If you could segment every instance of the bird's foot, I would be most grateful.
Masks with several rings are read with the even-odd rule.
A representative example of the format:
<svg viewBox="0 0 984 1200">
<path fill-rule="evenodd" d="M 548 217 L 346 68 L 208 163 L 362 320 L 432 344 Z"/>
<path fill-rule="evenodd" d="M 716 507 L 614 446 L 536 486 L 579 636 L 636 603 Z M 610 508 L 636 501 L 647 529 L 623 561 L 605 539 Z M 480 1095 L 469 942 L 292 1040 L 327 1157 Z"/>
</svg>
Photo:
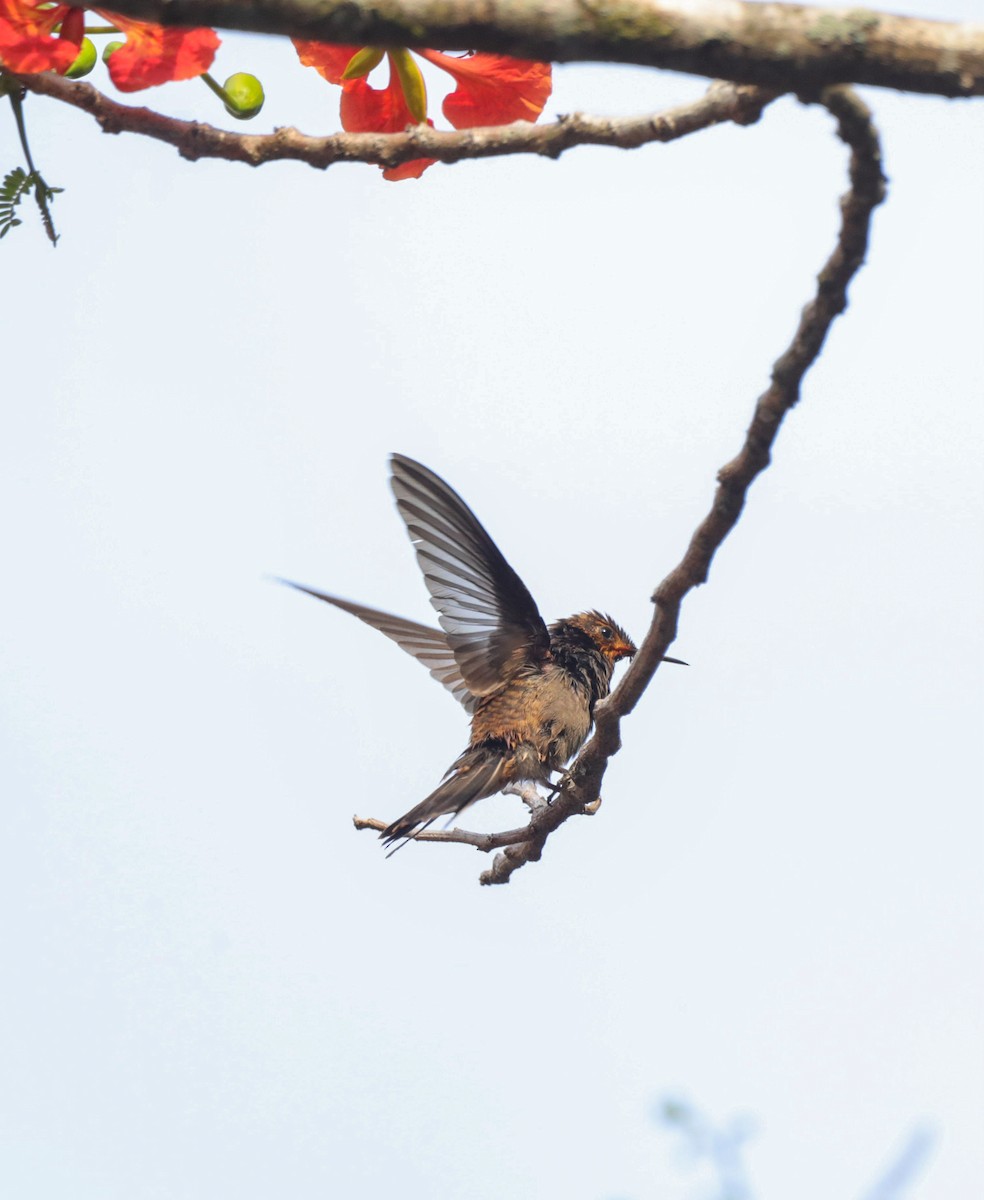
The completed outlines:
<svg viewBox="0 0 984 1200">
<path fill-rule="evenodd" d="M 549 800 L 545 801 L 536 786 L 531 780 L 520 783 L 512 783 L 502 789 L 503 794 L 517 795 L 532 813 L 545 805 Z"/>
<path fill-rule="evenodd" d="M 575 784 L 576 780 L 573 769 L 564 770 L 556 783 L 552 785 L 547 798 L 547 804 L 551 805 L 559 794 Z M 587 815 L 594 815 L 599 809 L 603 799 L 599 796 L 594 800 L 585 804 L 582 811 Z"/>
<path fill-rule="evenodd" d="M 548 793 L 547 801 L 548 805 L 553 803 L 558 795 L 574 783 L 574 777 L 571 770 L 564 770 L 560 776 L 556 783 L 552 784 Z"/>
</svg>

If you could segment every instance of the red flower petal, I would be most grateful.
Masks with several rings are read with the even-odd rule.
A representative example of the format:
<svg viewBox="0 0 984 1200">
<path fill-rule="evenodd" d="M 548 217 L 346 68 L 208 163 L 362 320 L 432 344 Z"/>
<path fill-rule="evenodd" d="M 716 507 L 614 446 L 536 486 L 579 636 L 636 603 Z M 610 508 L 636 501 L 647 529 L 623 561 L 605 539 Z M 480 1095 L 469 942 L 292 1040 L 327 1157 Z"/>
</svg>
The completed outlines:
<svg viewBox="0 0 984 1200">
<path fill-rule="evenodd" d="M 0 63 L 11 71 L 28 74 L 52 70 L 62 74 L 79 54 L 79 43 L 53 35 L 52 31 L 65 17 L 70 10 L 65 4 L 42 10 L 23 0 L 0 0 Z"/>
<path fill-rule="evenodd" d="M 107 20 L 116 25 L 126 36 L 126 42 L 108 58 L 108 71 L 113 82 L 120 91 L 130 92 L 172 81 L 192 79 L 208 70 L 220 43 L 218 36 L 209 28 L 172 28 L 131 20 L 107 10 L 96 10 Z"/>
<path fill-rule="evenodd" d="M 396 72 L 391 67 L 389 83 L 385 89 L 374 89 L 362 78 L 348 81 L 344 84 L 341 102 L 341 120 L 343 128 L 351 132 L 379 132 L 388 133 L 403 132 L 406 128 L 417 124 L 408 107 Z M 393 181 L 418 177 L 437 160 L 422 158 L 409 161 L 399 166 L 383 169 L 384 178 Z"/>
<path fill-rule="evenodd" d="M 302 64 L 316 69 L 329 83 L 343 85 L 342 75 L 350 60 L 362 47 L 356 46 L 339 45 L 293 39 L 293 43 Z"/>
<path fill-rule="evenodd" d="M 398 166 L 383 169 L 383 178 L 389 181 L 397 181 L 420 178 L 424 171 L 437 160 L 422 158 L 409 161 Z"/>
<path fill-rule="evenodd" d="M 551 64 L 517 59 L 505 56 L 479 53 L 461 59 L 431 50 L 420 50 L 421 56 L 452 75 L 458 86 L 444 101 L 442 112 L 453 126 L 459 128 L 508 124 L 518 120 L 537 121 L 552 90 Z"/>
</svg>

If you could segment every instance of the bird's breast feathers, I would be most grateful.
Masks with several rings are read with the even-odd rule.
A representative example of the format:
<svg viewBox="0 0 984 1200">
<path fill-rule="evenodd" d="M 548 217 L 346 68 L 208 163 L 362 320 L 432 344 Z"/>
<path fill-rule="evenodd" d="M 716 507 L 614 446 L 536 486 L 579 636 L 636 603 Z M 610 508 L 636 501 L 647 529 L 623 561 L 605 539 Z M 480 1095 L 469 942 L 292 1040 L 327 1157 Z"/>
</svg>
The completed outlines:
<svg viewBox="0 0 984 1200">
<path fill-rule="evenodd" d="M 542 670 L 521 674 L 496 693 L 480 701 L 472 722 L 472 744 L 494 739 L 513 747 L 522 743 L 531 743 L 540 750 L 540 760 L 554 769 L 573 755 L 586 738 L 591 726 L 592 697 L 587 686 L 554 663 L 546 663 Z"/>
</svg>

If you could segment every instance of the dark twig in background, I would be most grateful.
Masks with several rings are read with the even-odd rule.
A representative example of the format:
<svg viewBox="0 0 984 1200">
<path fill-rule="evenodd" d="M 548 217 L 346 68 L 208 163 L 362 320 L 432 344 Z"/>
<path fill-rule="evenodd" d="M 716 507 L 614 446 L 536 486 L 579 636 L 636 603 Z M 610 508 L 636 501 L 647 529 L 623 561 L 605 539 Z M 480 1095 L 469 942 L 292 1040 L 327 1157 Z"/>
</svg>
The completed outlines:
<svg viewBox="0 0 984 1200">
<path fill-rule="evenodd" d="M 517 868 L 539 859 L 548 835 L 571 816 L 595 811 L 600 801 L 600 788 L 609 760 L 620 747 L 620 720 L 630 713 L 651 681 L 676 632 L 681 602 L 687 593 L 706 581 L 714 555 L 740 517 L 751 483 L 769 465 L 772 448 L 784 418 L 799 399 L 802 380 L 819 355 L 832 322 L 847 306 L 847 286 L 864 262 L 872 214 L 885 195 L 879 140 L 868 109 L 849 88 L 832 88 L 807 101 L 821 103 L 836 118 L 839 137 L 850 147 L 849 190 L 841 200 L 841 223 L 836 246 L 818 276 L 816 295 L 804 309 L 791 344 L 773 366 L 771 384 L 758 400 L 740 453 L 721 469 L 711 509 L 694 534 L 681 562 L 660 584 L 653 597 L 655 611 L 652 624 L 627 674 L 608 700 L 596 710 L 596 731 L 570 770 L 570 782 L 550 805 L 535 810 L 525 831 L 514 830 L 497 836 L 504 847 L 480 878 L 482 884 L 505 884 Z M 495 847 L 488 836 L 455 829 L 424 836 L 420 839 L 466 843 L 486 851 Z M 382 828 L 384 823 L 357 820 L 357 827 Z"/>
<path fill-rule="evenodd" d="M 27 90 L 63 101 L 92 115 L 105 133 L 134 132 L 173 145 L 185 159 L 217 158 L 258 166 L 277 160 L 301 161 L 322 170 L 338 162 L 359 162 L 391 167 L 425 156 L 445 163 L 522 153 L 558 158 L 564 151 L 579 145 L 602 145 L 630 150 L 652 142 L 668 142 L 724 122 L 752 124 L 778 92 L 721 83 L 713 84 L 700 100 L 655 114 L 613 119 L 573 114 L 543 126 L 525 123 L 452 132 L 419 126 L 398 134 L 348 133 L 312 137 L 288 126 L 268 135 L 229 132 L 207 124 L 168 117 L 147 108 L 122 105 L 90 85 L 47 73 L 15 77 Z"/>
</svg>

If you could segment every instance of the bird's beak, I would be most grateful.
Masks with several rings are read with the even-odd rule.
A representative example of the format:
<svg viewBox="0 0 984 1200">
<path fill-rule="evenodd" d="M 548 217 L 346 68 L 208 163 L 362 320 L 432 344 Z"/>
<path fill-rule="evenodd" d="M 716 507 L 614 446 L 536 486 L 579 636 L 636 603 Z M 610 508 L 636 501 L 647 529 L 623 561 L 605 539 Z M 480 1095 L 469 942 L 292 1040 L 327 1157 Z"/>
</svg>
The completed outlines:
<svg viewBox="0 0 984 1200">
<path fill-rule="evenodd" d="M 629 641 L 617 643 L 613 648 L 612 656 L 613 660 L 617 662 L 624 658 L 632 658 L 637 652 L 637 647 Z"/>
</svg>

